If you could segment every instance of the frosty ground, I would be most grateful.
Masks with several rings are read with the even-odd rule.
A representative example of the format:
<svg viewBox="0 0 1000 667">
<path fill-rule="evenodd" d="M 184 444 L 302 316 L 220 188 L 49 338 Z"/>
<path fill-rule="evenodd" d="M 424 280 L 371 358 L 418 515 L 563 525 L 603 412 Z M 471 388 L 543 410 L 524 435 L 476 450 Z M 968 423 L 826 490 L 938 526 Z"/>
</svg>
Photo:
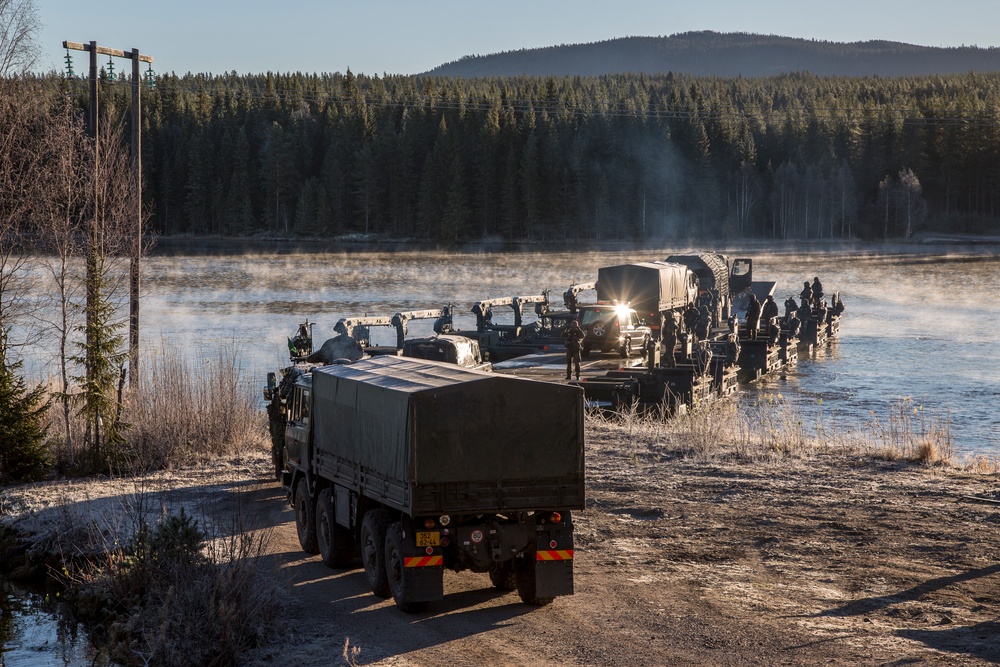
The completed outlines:
<svg viewBox="0 0 1000 667">
<path fill-rule="evenodd" d="M 108 534 L 127 530 L 127 519 L 139 510 L 155 516 L 186 507 L 209 526 L 240 525 L 243 529 L 271 531 L 270 546 L 261 571 L 278 586 L 284 604 L 272 642 L 246 658 L 249 665 L 345 664 L 344 646 L 356 664 L 405 665 L 558 664 L 571 665 L 756 665 L 879 664 L 985 665 L 1000 662 L 1000 505 L 973 499 L 1000 500 L 1000 481 L 993 472 L 883 460 L 824 449 L 752 463 L 732 457 L 685 457 L 631 437 L 619 428 L 591 427 L 587 443 L 588 509 L 576 513 L 576 594 L 542 608 L 524 606 L 516 595 L 491 589 L 487 575 L 445 572 L 445 599 L 417 615 L 406 615 L 368 591 L 362 570 L 333 571 L 299 550 L 290 507 L 269 472 L 265 454 L 136 478 L 50 482 L 5 490 L 0 497 L 2 520 L 35 537 L 36 548 L 100 548 L 82 529 L 95 520 Z"/>
</svg>

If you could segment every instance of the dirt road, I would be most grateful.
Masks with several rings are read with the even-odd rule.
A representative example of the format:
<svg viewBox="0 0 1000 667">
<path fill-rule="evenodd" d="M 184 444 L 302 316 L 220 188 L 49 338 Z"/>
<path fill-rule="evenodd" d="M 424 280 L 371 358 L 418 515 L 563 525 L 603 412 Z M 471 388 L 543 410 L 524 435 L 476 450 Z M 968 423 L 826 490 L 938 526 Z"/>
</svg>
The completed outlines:
<svg viewBox="0 0 1000 667">
<path fill-rule="evenodd" d="M 820 665 L 983 665 L 1000 663 L 1000 479 L 997 475 L 823 453 L 760 463 L 683 459 L 610 427 L 587 427 L 587 510 L 576 513 L 575 594 L 540 609 L 523 605 L 516 594 L 491 589 L 487 575 L 445 572 L 445 599 L 421 614 L 408 615 L 368 591 L 362 570 L 333 571 L 299 549 L 291 511 L 279 487 L 268 475 L 269 457 L 262 454 L 138 478 L 70 480 L 7 488 L 0 495 L 0 519 L 35 537 L 32 548 L 84 548 L 85 526 L 101 524 L 105 541 L 143 511 L 148 521 L 185 508 L 220 535 L 228 524 L 243 532 L 256 524 L 273 533 L 262 567 L 278 584 L 283 605 L 276 642 L 247 657 L 247 665 L 344 665 L 344 643 L 361 651 L 352 658 L 359 665 Z M 227 522 L 236 507 L 241 520 Z"/>
<path fill-rule="evenodd" d="M 608 433 L 588 438 L 588 510 L 577 513 L 576 594 L 539 609 L 522 605 L 515 593 L 496 592 L 485 575 L 445 573 L 445 599 L 423 613 L 408 616 L 368 591 L 362 570 L 334 571 L 300 552 L 291 511 L 274 482 L 241 489 L 263 520 L 276 526 L 268 563 L 283 584 L 289 622 L 282 642 L 256 655 L 256 664 L 343 664 L 344 641 L 360 650 L 355 661 L 362 665 L 819 665 L 987 665 L 1000 661 L 1000 504 L 963 500 L 962 495 L 1000 499 L 1000 481 L 995 476 L 829 455 L 751 465 L 674 459 L 628 445 Z"/>
</svg>

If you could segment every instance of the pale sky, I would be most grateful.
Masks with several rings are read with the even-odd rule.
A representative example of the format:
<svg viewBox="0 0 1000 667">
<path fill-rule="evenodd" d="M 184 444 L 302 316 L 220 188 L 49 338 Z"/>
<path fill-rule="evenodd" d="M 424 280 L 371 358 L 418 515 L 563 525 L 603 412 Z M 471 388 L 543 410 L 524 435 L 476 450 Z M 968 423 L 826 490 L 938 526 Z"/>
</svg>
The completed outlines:
<svg viewBox="0 0 1000 667">
<path fill-rule="evenodd" d="M 464 56 L 564 44 L 593 42 L 628 36 L 663 36 L 690 31 L 745 32 L 844 42 L 880 39 L 930 46 L 1000 46 L 1000 3 L 995 0 L 847 0 L 816 2 L 797 0 L 692 0 L 684 4 L 667 0 L 618 1 L 510 0 L 500 3 L 461 1 L 364 1 L 184 0 L 156 3 L 115 0 L 36 0 L 41 19 L 39 71 L 64 69 L 63 41 L 88 42 L 126 51 L 135 48 L 154 57 L 153 71 L 175 73 L 344 72 L 349 68 L 356 74 L 416 74 Z M 87 53 L 73 52 L 76 73 L 86 72 Z M 115 71 L 121 71 L 128 61 L 117 61 Z"/>
</svg>

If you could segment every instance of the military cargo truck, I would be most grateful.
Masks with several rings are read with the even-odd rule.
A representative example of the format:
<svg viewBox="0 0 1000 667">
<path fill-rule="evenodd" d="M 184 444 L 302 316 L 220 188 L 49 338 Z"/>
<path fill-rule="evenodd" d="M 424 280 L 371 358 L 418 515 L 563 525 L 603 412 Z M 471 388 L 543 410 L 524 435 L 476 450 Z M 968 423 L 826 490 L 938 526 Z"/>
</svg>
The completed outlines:
<svg viewBox="0 0 1000 667">
<path fill-rule="evenodd" d="M 726 320 L 731 314 L 734 299 L 744 295 L 751 289 L 753 277 L 752 270 L 752 259 L 744 258 L 731 260 L 728 256 L 712 252 L 695 252 L 691 253 L 670 255 L 663 261 L 687 266 L 696 276 L 699 288 L 699 297 L 716 312 L 718 321 Z M 714 304 L 709 300 L 714 298 Z"/>
<path fill-rule="evenodd" d="M 698 294 L 698 284 L 694 273 L 685 266 L 674 263 L 652 261 L 599 268 L 596 286 L 598 303 L 618 303 L 630 306 L 650 328 L 654 339 L 659 340 L 661 335 L 662 315 L 673 310 L 679 312 L 694 302 Z"/>
<path fill-rule="evenodd" d="M 400 609 L 412 613 L 443 597 L 443 570 L 488 572 L 493 585 L 504 590 L 517 590 L 524 603 L 544 606 L 556 596 L 573 594 L 573 511 L 584 508 L 583 392 L 577 387 L 470 370 L 451 364 L 385 355 L 348 364 L 316 367 L 296 375 L 289 399 L 281 482 L 293 506 L 300 545 L 308 553 L 320 553 L 325 564 L 334 568 L 350 567 L 360 559 L 373 594 L 393 598 Z"/>
</svg>

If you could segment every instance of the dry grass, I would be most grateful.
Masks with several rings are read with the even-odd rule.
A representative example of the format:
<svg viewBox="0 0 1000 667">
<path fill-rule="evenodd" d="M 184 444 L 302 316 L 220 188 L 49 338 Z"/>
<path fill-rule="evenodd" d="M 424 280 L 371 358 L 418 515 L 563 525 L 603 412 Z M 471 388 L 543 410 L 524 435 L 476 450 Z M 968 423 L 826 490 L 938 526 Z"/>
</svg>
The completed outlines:
<svg viewBox="0 0 1000 667">
<path fill-rule="evenodd" d="M 197 365 L 186 359 L 177 349 L 165 346 L 149 353 L 143 362 L 140 387 L 136 390 L 130 388 L 124 393 L 122 420 L 128 425 L 123 434 L 125 439 L 116 452 L 113 469 L 125 473 L 145 471 L 240 454 L 265 447 L 268 443 L 266 419 L 258 404 L 256 383 L 241 366 L 239 350 L 234 347 L 222 347 L 213 359 Z M 77 470 L 80 462 L 86 460 L 84 448 L 84 426 L 76 408 L 72 412 L 69 426 L 70 438 L 66 437 L 67 426 L 61 408 L 49 412 L 50 433 L 59 434 L 50 444 L 61 471 Z"/>
<path fill-rule="evenodd" d="M 888 460 L 907 460 L 933 465 L 955 463 L 955 451 L 948 418 L 933 417 L 927 414 L 922 405 L 915 405 L 909 396 L 892 403 L 887 414 L 881 415 L 871 411 L 865 425 L 865 432 L 869 439 L 862 444 L 867 452 L 874 456 Z"/>
<path fill-rule="evenodd" d="M 680 416 L 664 419 L 662 411 L 640 411 L 635 408 L 612 416 L 595 412 L 588 415 L 588 427 L 613 432 L 645 452 L 660 456 L 682 456 L 705 460 L 729 458 L 751 462 L 796 458 L 807 459 L 818 454 L 835 451 L 886 460 L 902 460 L 931 465 L 963 466 L 981 470 L 997 469 L 999 462 L 984 456 L 963 463 L 957 462 L 948 419 L 933 418 L 908 398 L 895 402 L 883 416 L 872 411 L 865 423 L 848 423 L 827 417 L 820 409 L 813 418 L 805 418 L 800 407 L 778 394 L 755 401 L 724 400 L 697 407 Z"/>
<path fill-rule="evenodd" d="M 130 394 L 124 418 L 131 426 L 127 435 L 130 446 L 139 462 L 149 468 L 236 454 L 264 446 L 266 439 L 266 421 L 256 401 L 255 382 L 246 377 L 240 364 L 238 349 L 221 348 L 214 359 L 196 368 L 175 350 L 166 347 L 151 357 L 144 367 L 140 391 Z"/>
</svg>

